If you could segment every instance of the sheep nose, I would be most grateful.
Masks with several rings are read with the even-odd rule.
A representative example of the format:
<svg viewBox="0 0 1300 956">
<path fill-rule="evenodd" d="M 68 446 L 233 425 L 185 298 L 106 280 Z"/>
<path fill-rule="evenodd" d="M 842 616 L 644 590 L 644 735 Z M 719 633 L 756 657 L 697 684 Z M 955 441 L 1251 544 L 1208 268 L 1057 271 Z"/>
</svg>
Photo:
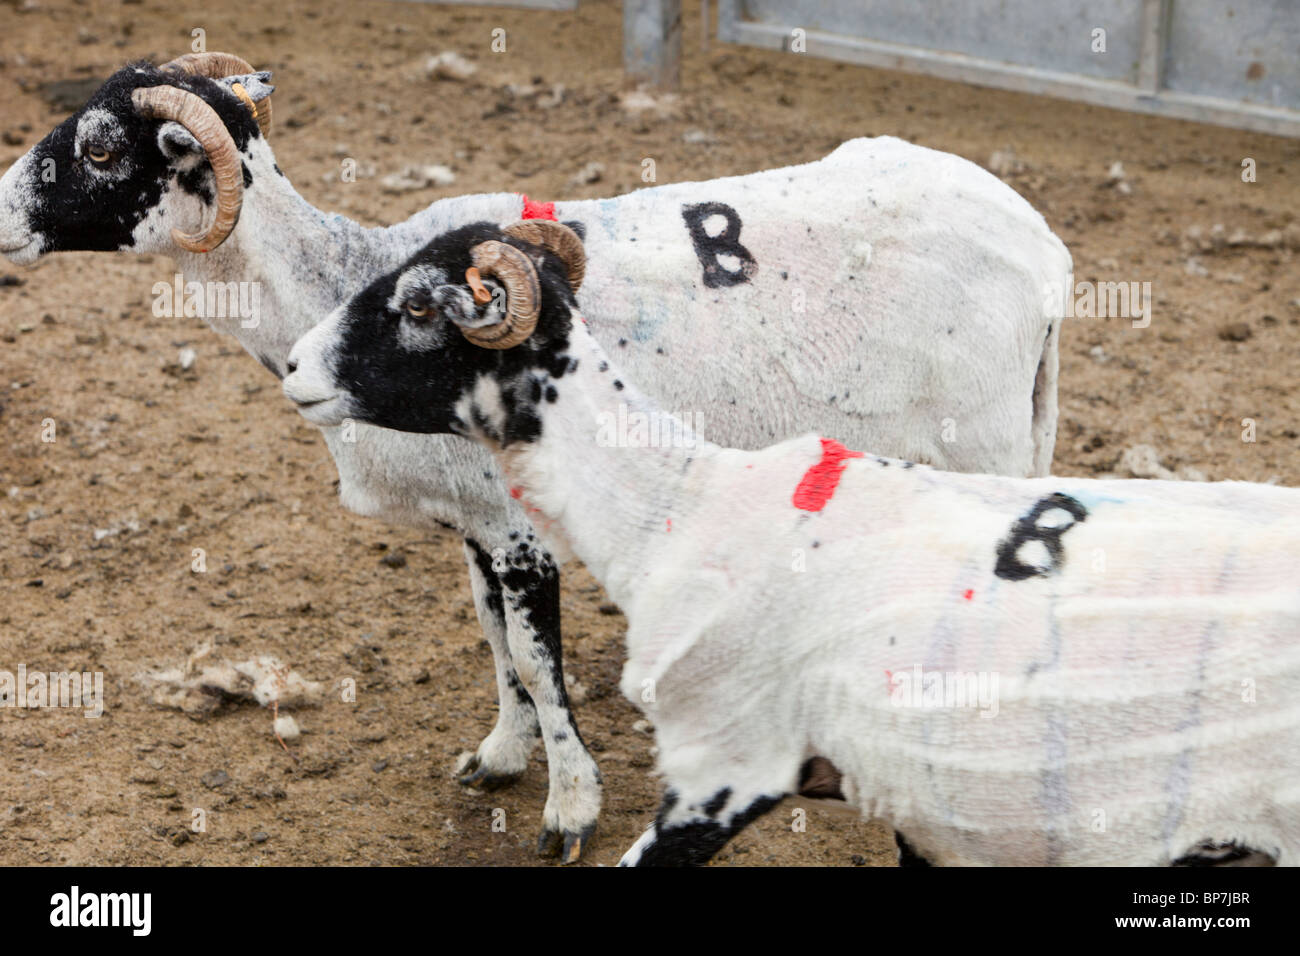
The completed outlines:
<svg viewBox="0 0 1300 956">
<path fill-rule="evenodd" d="M 298 361 L 292 357 L 287 360 L 286 366 L 288 374 L 292 374 L 297 371 Z"/>
</svg>

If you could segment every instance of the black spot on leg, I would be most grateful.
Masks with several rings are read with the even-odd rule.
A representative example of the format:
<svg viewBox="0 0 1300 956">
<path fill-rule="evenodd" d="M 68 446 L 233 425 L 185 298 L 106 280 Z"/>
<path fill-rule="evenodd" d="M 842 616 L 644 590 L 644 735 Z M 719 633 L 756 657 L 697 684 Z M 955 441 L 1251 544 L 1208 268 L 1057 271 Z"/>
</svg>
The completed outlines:
<svg viewBox="0 0 1300 956">
<path fill-rule="evenodd" d="M 665 796 L 656 820 L 654 841 L 644 849 L 636 866 L 697 866 L 705 864 L 737 833 L 751 822 L 769 811 L 782 800 L 785 794 L 759 797 L 750 806 L 735 814 L 727 826 L 711 820 L 672 825 L 665 822 L 680 798 L 671 789 Z"/>
<path fill-rule="evenodd" d="M 534 703 L 531 697 L 512 668 L 507 680 L 508 685 L 514 693 L 518 702 L 529 707 L 533 707 Z M 540 735 L 540 725 L 536 725 L 535 730 L 536 734 Z"/>
<path fill-rule="evenodd" d="M 556 700 L 565 712 L 570 731 L 585 750 L 585 744 L 572 712 L 564 679 L 562 661 L 560 584 L 558 568 L 549 554 L 528 543 L 520 543 L 506 555 L 507 570 L 498 575 L 513 609 L 522 613 L 533 632 L 534 643 L 541 646 L 544 665 Z"/>
<path fill-rule="evenodd" d="M 927 867 L 932 866 L 930 862 L 914 850 L 901 833 L 895 830 L 895 840 L 898 851 L 898 867 Z"/>
<path fill-rule="evenodd" d="M 730 798 L 732 791 L 730 787 L 723 787 L 708 801 L 704 804 L 703 809 L 706 815 L 711 819 L 715 819 L 725 806 L 728 799 Z"/>
<path fill-rule="evenodd" d="M 485 606 L 494 618 L 498 619 L 501 627 L 505 628 L 504 611 L 501 586 L 497 573 L 494 569 L 492 556 L 475 540 L 466 538 L 466 542 L 472 551 L 476 566 L 487 585 L 487 593 L 485 599 Z"/>
</svg>

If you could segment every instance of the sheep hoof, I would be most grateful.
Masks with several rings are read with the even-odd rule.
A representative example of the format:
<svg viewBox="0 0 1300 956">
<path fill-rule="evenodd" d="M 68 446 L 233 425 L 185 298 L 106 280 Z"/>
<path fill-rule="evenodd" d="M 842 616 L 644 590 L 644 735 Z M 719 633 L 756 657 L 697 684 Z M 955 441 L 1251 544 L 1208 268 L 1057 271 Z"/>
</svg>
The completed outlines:
<svg viewBox="0 0 1300 956">
<path fill-rule="evenodd" d="M 496 772 L 480 764 L 479 758 L 475 755 L 461 767 L 457 780 L 461 786 L 489 792 L 495 791 L 512 785 L 523 776 L 523 771 L 504 773 Z"/>
<path fill-rule="evenodd" d="M 559 857 L 561 865 L 567 865 L 578 861 L 589 844 L 596 827 L 593 824 L 578 831 L 563 831 L 547 828 L 540 835 L 537 854 L 542 857 Z"/>
</svg>

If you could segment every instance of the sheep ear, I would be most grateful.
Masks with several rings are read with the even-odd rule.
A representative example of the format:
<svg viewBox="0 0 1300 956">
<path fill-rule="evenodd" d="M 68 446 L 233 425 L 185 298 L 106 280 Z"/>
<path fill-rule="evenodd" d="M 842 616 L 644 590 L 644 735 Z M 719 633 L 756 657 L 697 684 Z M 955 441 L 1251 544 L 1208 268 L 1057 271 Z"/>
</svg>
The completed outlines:
<svg viewBox="0 0 1300 956">
<path fill-rule="evenodd" d="M 234 83 L 239 83 L 255 103 L 262 101 L 274 92 L 274 86 L 270 85 L 271 74 L 268 70 L 255 73 L 242 75 L 234 75 L 220 78 L 216 81 L 230 90 Z"/>
<path fill-rule="evenodd" d="M 204 152 L 202 145 L 185 127 L 174 121 L 167 121 L 160 125 L 157 136 L 157 142 L 160 150 L 167 159 L 174 163 L 203 156 Z"/>
<path fill-rule="evenodd" d="M 491 301 L 481 306 L 476 302 L 470 289 L 463 285 L 444 284 L 436 288 L 431 296 L 431 300 L 440 313 L 462 328 L 474 329 L 492 326 L 501 322 L 505 316 L 506 296 L 505 289 L 490 279 L 487 287 L 492 293 Z"/>
</svg>

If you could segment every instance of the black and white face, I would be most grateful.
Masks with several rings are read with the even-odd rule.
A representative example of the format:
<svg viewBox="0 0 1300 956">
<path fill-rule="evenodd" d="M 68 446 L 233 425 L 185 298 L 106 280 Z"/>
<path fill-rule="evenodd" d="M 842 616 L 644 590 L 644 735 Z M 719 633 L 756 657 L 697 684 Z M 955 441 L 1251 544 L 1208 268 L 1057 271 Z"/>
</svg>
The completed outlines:
<svg viewBox="0 0 1300 956">
<path fill-rule="evenodd" d="M 48 252 L 126 250 L 173 253 L 172 226 L 192 231 L 210 216 L 215 197 L 211 171 L 204 150 L 192 134 L 176 122 L 142 118 L 131 104 L 134 89 L 169 84 L 196 93 L 218 112 L 241 154 L 261 132 L 250 111 L 229 87 L 240 81 L 256 101 L 271 93 L 267 73 L 212 79 L 161 71 L 145 63 L 119 69 L 90 99 L 86 105 L 55 128 L 0 177 L 0 253 L 16 263 L 29 264 Z M 245 184 L 251 176 L 245 166 Z"/>
<path fill-rule="evenodd" d="M 408 432 L 465 434 L 505 445 L 535 438 L 540 432 L 537 404 L 556 396 L 552 383 L 572 366 L 567 354 L 574 301 L 560 260 L 532 245 L 508 236 L 492 223 L 474 223 L 439 236 L 403 266 L 379 278 L 300 339 L 291 352 L 283 390 L 309 421 L 328 427 L 350 420 Z M 461 330 L 489 327 L 501 321 L 507 305 L 504 288 L 493 278 L 483 277 L 492 301 L 477 304 L 466 278 L 474 245 L 496 239 L 521 249 L 534 261 L 541 290 L 541 313 L 531 337 L 510 349 L 494 350 L 471 343 Z"/>
</svg>

